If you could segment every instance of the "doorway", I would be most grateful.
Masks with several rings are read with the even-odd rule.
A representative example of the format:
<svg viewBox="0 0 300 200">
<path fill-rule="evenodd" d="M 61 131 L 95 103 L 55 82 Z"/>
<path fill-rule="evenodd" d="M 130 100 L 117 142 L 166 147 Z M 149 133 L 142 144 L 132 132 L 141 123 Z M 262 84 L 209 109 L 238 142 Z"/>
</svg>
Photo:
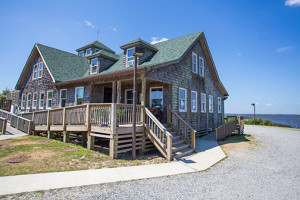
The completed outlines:
<svg viewBox="0 0 300 200">
<path fill-rule="evenodd" d="M 104 103 L 112 103 L 112 88 L 104 87 Z"/>
</svg>

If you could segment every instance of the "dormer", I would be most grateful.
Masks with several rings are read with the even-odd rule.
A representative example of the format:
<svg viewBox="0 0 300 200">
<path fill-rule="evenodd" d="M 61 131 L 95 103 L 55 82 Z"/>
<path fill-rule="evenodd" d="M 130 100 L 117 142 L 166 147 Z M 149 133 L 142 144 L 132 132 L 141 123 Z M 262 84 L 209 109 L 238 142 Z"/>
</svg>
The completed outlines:
<svg viewBox="0 0 300 200">
<path fill-rule="evenodd" d="M 119 56 L 110 52 L 104 50 L 100 50 L 95 53 L 89 56 L 86 56 L 90 64 L 90 70 L 89 68 L 90 75 L 97 74 L 108 68 L 110 66 L 119 60 Z"/>
<path fill-rule="evenodd" d="M 158 49 L 153 45 L 139 38 L 137 39 L 132 41 L 120 47 L 120 48 L 124 50 L 124 55 L 123 59 L 124 67 L 133 67 L 134 65 L 135 59 L 133 55 L 134 51 L 134 47 L 140 47 L 145 49 L 145 53 L 142 57 L 138 58 L 138 65 L 142 64 L 143 62 L 158 51 Z"/>
<path fill-rule="evenodd" d="M 94 41 L 94 42 L 88 44 L 76 50 L 77 51 L 79 56 L 86 56 L 84 57 L 90 56 L 96 53 L 97 53 L 102 50 L 109 52 L 113 54 L 115 54 L 115 52 L 111 49 L 102 43 L 98 41 Z"/>
</svg>

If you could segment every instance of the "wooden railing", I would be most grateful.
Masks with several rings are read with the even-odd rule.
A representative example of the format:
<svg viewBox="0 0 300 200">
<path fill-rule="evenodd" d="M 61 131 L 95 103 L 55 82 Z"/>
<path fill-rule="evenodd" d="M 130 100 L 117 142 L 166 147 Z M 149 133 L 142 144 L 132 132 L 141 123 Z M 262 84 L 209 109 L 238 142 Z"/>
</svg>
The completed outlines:
<svg viewBox="0 0 300 200">
<path fill-rule="evenodd" d="M 11 116 L 14 114 L 7 111 L 3 110 L 0 109 L 0 117 L 8 119 L 8 121 L 11 121 Z"/>
<path fill-rule="evenodd" d="M 87 104 L 83 105 L 70 107 L 66 107 L 66 124 L 69 125 L 84 125 L 86 122 L 86 112 Z"/>
<path fill-rule="evenodd" d="M 0 132 L 3 134 L 7 133 L 6 132 L 7 123 L 7 119 L 5 118 L 0 117 Z"/>
<path fill-rule="evenodd" d="M 196 131 L 187 123 L 175 112 L 171 109 L 171 105 L 168 105 L 167 116 L 167 120 L 168 124 L 172 126 L 187 142 L 191 145 L 191 147 L 195 148 L 195 135 Z"/>
<path fill-rule="evenodd" d="M 131 104 L 117 104 L 117 123 L 121 125 L 122 124 L 132 124 L 133 114 L 133 105 Z M 141 108 L 143 108 L 139 105 L 137 105 L 136 108 L 136 124 L 141 123 Z"/>
<path fill-rule="evenodd" d="M 143 109 L 145 110 L 145 121 L 144 126 L 147 130 L 150 135 L 151 135 L 150 139 L 153 143 L 158 149 L 168 160 L 172 160 L 172 139 L 173 137 L 166 129 L 157 119 L 148 109 L 144 107 Z"/>
<path fill-rule="evenodd" d="M 216 141 L 219 141 L 224 139 L 229 136 L 231 136 L 231 133 L 235 131 L 237 127 L 237 123 L 238 123 L 237 119 L 233 119 L 235 120 L 230 121 L 227 123 L 215 129 L 215 137 Z"/>
<path fill-rule="evenodd" d="M 0 109 L 7 111 L 10 111 L 12 102 L 12 100 L 10 100 L 0 99 Z"/>
<path fill-rule="evenodd" d="M 111 126 L 111 113 L 112 107 L 111 109 L 111 104 L 107 103 L 109 104 L 90 104 L 90 123 L 91 125 L 102 126 Z"/>
<path fill-rule="evenodd" d="M 40 111 L 34 112 L 34 120 L 33 118 L 34 125 L 47 125 L 47 117 L 48 111 L 46 110 L 44 111 Z"/>
</svg>

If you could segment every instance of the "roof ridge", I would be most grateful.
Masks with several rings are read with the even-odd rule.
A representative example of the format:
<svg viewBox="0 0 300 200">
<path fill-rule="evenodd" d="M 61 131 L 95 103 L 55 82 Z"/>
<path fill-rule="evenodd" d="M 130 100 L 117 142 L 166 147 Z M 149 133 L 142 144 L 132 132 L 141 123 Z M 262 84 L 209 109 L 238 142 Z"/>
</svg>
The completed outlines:
<svg viewBox="0 0 300 200">
<path fill-rule="evenodd" d="M 74 56 L 83 57 L 76 54 L 69 52 L 68 52 L 64 50 L 59 49 L 52 47 L 42 44 L 38 43 L 34 43 L 37 45 L 41 45 L 45 47 L 54 49 L 59 51 L 63 51 L 62 52 L 70 54 Z"/>
<path fill-rule="evenodd" d="M 199 32 L 192 33 L 187 35 L 185 35 L 178 37 L 166 40 L 167 41 L 164 41 L 153 44 L 151 44 L 156 46 L 158 44 L 159 44 L 170 41 L 184 37 L 191 36 L 192 35 L 199 34 L 203 33 L 203 31 L 199 31 Z"/>
</svg>

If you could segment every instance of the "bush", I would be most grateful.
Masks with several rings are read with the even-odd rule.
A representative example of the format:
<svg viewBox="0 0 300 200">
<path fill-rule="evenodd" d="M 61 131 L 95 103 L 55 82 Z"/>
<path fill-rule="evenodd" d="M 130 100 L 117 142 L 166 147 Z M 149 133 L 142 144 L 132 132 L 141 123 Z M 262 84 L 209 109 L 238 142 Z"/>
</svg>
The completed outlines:
<svg viewBox="0 0 300 200">
<path fill-rule="evenodd" d="M 265 120 L 258 118 L 260 119 L 253 119 L 246 121 L 244 121 L 244 124 L 251 125 L 261 125 L 272 126 L 272 122 L 269 120 Z"/>
</svg>

